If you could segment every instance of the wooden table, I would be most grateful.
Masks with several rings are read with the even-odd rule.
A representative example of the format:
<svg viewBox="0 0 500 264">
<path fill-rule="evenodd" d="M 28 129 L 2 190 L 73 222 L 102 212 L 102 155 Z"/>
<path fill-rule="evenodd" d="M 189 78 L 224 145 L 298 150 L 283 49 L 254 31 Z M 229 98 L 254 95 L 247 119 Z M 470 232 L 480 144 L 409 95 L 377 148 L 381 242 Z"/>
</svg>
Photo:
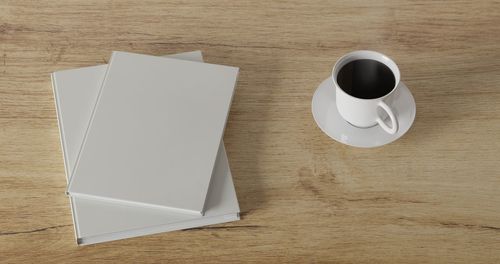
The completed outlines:
<svg viewBox="0 0 500 264">
<path fill-rule="evenodd" d="M 215 262 L 328 262 L 499 263 L 500 257 L 500 3 L 487 1 L 387 1 L 368 4 L 368 1 L 142 1 L 97 1 L 3 1 L 0 5 L 0 262 L 11 263 L 42 262 Z M 240 66 L 240 77 L 224 138 L 242 212 L 242 220 L 233 223 L 80 247 L 75 245 L 68 199 L 64 193 L 66 184 L 49 73 L 59 70 L 105 63 L 113 49 L 158 55 L 202 49 L 207 62 Z M 359 49 L 373 49 L 389 55 L 399 64 L 403 80 L 412 91 L 417 103 L 417 117 L 411 130 L 398 141 L 380 148 L 362 149 L 345 146 L 332 140 L 320 131 L 311 116 L 311 98 L 318 84 L 328 76 L 336 59 L 344 53 Z"/>
</svg>

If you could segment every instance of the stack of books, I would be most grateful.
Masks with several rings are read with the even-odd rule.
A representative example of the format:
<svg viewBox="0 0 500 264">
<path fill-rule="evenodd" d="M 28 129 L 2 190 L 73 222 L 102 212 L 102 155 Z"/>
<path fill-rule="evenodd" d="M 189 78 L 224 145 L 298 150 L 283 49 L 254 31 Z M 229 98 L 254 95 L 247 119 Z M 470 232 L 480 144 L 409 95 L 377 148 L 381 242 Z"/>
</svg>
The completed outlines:
<svg viewBox="0 0 500 264">
<path fill-rule="evenodd" d="M 54 72 L 52 79 L 68 186 L 67 190 L 70 200 L 77 243 L 83 245 L 209 225 L 239 220 L 239 207 L 222 138 L 238 75 L 238 68 L 227 66 L 204 63 L 201 52 L 197 51 L 161 57 L 123 52 L 113 52 L 109 64 Z"/>
</svg>

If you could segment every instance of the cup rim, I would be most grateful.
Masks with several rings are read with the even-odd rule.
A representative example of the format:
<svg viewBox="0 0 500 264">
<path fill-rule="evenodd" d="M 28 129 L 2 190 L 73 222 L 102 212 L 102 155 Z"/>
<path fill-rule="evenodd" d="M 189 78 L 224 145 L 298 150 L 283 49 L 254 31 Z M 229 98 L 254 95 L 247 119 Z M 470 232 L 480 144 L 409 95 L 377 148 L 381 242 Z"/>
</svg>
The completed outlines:
<svg viewBox="0 0 500 264">
<path fill-rule="evenodd" d="M 395 62 L 391 58 L 384 54 L 376 51 L 368 50 L 357 50 L 348 53 L 340 57 L 336 62 L 333 67 L 331 75 L 334 84 L 336 88 L 349 97 L 358 100 L 363 101 L 367 101 L 378 100 L 383 99 L 391 95 L 396 89 L 399 85 L 400 81 L 400 73 L 399 68 Z M 344 91 L 337 82 L 337 75 L 340 68 L 349 62 L 355 60 L 362 59 L 362 58 L 375 60 L 382 63 L 388 67 L 394 75 L 395 79 L 395 84 L 390 92 L 380 97 L 367 99 L 353 96 Z"/>
</svg>

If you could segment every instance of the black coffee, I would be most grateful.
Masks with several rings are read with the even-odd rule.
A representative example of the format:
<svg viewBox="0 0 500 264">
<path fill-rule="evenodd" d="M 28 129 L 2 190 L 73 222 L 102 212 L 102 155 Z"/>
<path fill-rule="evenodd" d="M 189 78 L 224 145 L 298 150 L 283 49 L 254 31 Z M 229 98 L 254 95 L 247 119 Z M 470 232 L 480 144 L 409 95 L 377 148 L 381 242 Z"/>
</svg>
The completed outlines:
<svg viewBox="0 0 500 264">
<path fill-rule="evenodd" d="M 341 89 L 350 95 L 358 98 L 367 99 L 379 98 L 391 92 L 395 85 L 395 77 L 389 67 L 382 63 L 371 59 L 361 59 L 352 61 L 343 66 L 338 73 L 337 78 L 337 82 Z"/>
</svg>

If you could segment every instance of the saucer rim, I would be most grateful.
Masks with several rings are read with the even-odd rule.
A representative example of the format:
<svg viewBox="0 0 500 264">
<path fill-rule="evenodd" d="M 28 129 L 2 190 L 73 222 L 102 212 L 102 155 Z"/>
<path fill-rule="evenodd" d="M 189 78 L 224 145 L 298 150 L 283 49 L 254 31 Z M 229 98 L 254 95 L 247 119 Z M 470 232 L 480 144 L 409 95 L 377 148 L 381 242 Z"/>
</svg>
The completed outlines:
<svg viewBox="0 0 500 264">
<path fill-rule="evenodd" d="M 340 138 L 335 138 L 322 127 L 318 121 L 315 114 L 314 108 L 314 104 L 316 96 L 319 91 L 323 86 L 324 82 L 332 81 L 332 77 L 330 76 L 324 80 L 319 84 L 314 93 L 312 98 L 311 107 L 311 111 L 315 122 L 322 132 L 332 139 L 342 144 L 358 148 L 374 148 L 381 147 L 385 145 L 389 144 L 399 139 L 405 135 L 412 127 L 416 117 L 416 102 L 414 97 L 407 85 L 402 81 L 400 81 L 399 85 L 403 85 L 406 89 L 410 98 L 413 102 L 414 107 L 412 108 L 410 116 L 412 116 L 408 120 L 409 125 L 407 129 L 401 133 L 397 133 L 391 137 L 389 141 L 376 145 L 378 144 L 368 146 L 364 145 L 357 145 L 342 141 Z M 361 130 L 365 128 L 358 128 L 346 122 L 347 124 L 355 129 Z M 374 127 L 379 126 L 378 124 Z"/>
</svg>

